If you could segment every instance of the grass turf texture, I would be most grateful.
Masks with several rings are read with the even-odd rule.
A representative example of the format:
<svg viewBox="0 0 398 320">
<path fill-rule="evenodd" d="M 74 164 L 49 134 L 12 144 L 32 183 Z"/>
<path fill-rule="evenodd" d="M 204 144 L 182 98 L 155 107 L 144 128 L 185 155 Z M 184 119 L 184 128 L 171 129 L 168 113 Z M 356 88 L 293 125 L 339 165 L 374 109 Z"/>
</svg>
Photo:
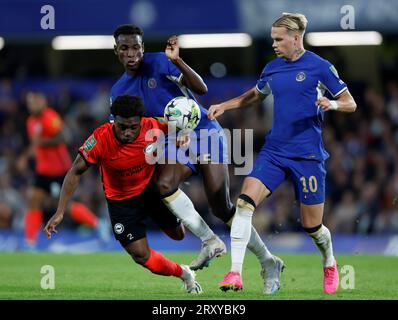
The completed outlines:
<svg viewBox="0 0 398 320">
<path fill-rule="evenodd" d="M 260 268 L 254 255 L 250 254 L 246 256 L 243 274 L 244 290 L 237 292 L 222 292 L 217 285 L 222 279 L 225 272 L 229 270 L 230 260 L 229 255 L 213 260 L 209 268 L 197 271 L 197 279 L 204 290 L 203 295 L 188 295 L 182 288 L 182 281 L 173 277 L 156 276 L 137 264 L 125 253 L 69 254 L 29 253 L 0 253 L 0 299 L 71 299 L 75 300 L 94 299 L 172 300 L 176 299 L 239 300 L 312 299 L 398 299 L 398 258 L 379 256 L 337 256 L 339 266 L 350 265 L 355 269 L 355 289 L 345 290 L 340 287 L 336 295 L 323 295 L 322 288 L 323 276 L 320 255 L 286 254 L 279 255 L 288 265 L 282 275 L 280 292 L 272 296 L 262 295 L 262 279 L 259 274 Z M 40 284 L 43 276 L 40 272 L 42 265 L 52 265 L 55 270 L 55 290 L 42 290 Z M 167 257 L 181 263 L 188 264 L 198 253 L 164 253 Z M 340 273 L 340 279 L 345 276 Z"/>
</svg>

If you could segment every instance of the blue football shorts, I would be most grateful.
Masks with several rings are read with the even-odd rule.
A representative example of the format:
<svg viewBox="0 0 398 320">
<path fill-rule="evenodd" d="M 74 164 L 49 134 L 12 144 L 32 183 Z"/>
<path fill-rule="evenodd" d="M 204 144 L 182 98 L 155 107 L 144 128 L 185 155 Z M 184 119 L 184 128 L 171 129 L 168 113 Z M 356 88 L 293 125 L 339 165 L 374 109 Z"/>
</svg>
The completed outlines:
<svg viewBox="0 0 398 320">
<path fill-rule="evenodd" d="M 313 159 L 287 158 L 279 156 L 262 148 L 255 161 L 252 172 L 248 176 L 256 178 L 262 182 L 271 192 L 274 192 L 281 183 L 289 177 L 292 178 L 295 190 L 297 200 L 304 204 L 309 205 L 324 203 L 325 199 L 325 179 L 326 177 L 325 162 Z"/>
<path fill-rule="evenodd" d="M 192 169 L 193 174 L 198 174 L 199 169 L 198 164 L 219 163 L 223 163 L 228 164 L 229 158 L 227 139 L 223 129 L 217 121 L 209 120 L 207 117 L 202 120 L 197 128 L 189 132 L 190 141 L 187 147 L 177 148 L 175 144 L 175 136 L 169 135 L 165 136 L 164 149 L 164 159 L 159 159 L 169 163 L 179 163 L 187 166 Z"/>
</svg>

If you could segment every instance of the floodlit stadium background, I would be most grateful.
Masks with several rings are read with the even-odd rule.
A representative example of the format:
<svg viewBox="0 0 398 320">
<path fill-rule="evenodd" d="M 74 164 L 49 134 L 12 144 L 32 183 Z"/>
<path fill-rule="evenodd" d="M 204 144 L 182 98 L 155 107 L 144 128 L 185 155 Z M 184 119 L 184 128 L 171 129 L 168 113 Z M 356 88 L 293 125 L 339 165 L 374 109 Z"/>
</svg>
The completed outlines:
<svg viewBox="0 0 398 320">
<path fill-rule="evenodd" d="M 68 130 L 70 152 L 74 158 L 78 147 L 97 125 L 106 121 L 109 110 L 109 89 L 123 71 L 112 50 L 113 40 L 108 38 L 119 24 L 134 23 L 143 28 L 146 51 L 163 51 L 168 35 L 181 35 L 181 57 L 205 79 L 210 92 L 198 98 L 206 107 L 238 95 L 254 86 L 265 64 L 274 58 L 269 34 L 272 22 L 283 12 L 303 12 L 309 21 L 305 46 L 334 64 L 341 77 L 347 84 L 358 105 L 357 111 L 350 115 L 331 112 L 327 114 L 324 129 L 324 142 L 331 156 L 327 163 L 327 197 L 324 223 L 333 231 L 336 252 L 398 255 L 398 22 L 398 3 L 393 0 L 365 1 L 350 1 L 351 8 L 347 8 L 344 0 L 333 0 L 315 6 L 311 0 L 194 1 L 124 0 L 114 2 L 99 0 L 72 1 L 0 0 L 0 251 L 13 251 L 21 248 L 27 187 L 34 171 L 19 172 L 15 166 L 18 156 L 28 144 L 25 126 L 27 114 L 24 97 L 27 90 L 33 88 L 45 92 L 52 106 L 63 116 Z M 311 240 L 301 231 L 298 208 L 291 183 L 286 181 L 257 211 L 254 218 L 255 226 L 273 250 L 301 252 L 314 250 Z M 94 251 L 120 249 L 112 238 L 108 244 L 97 243 L 94 234 L 66 219 L 63 225 L 63 235 L 50 244 L 43 237 L 38 245 L 40 249 L 54 251 Z M 227 113 L 219 121 L 226 128 L 254 128 L 254 150 L 259 151 L 272 120 L 272 99 L 268 99 L 259 107 Z M 107 219 L 107 209 L 97 171 L 93 168 L 84 178 L 75 197 L 85 203 L 103 219 Z M 192 177 L 183 186 L 206 221 L 227 240 L 228 230 L 209 211 L 200 177 Z M 176 246 L 170 239 L 162 243 L 154 232 L 150 240 L 162 249 L 196 250 L 197 241 L 189 238 Z M 52 5 L 55 12 L 55 29 L 42 29 L 41 21 L 46 12 L 40 13 L 44 4 Z M 235 202 L 244 177 L 235 175 L 230 165 L 231 196 Z M 343 30 L 341 26 L 352 8 L 354 13 L 354 29 Z M 95 38 L 62 38 L 58 36 L 108 36 Z M 189 35 L 208 34 L 204 38 Z M 214 40 L 214 34 L 223 34 Z"/>
</svg>

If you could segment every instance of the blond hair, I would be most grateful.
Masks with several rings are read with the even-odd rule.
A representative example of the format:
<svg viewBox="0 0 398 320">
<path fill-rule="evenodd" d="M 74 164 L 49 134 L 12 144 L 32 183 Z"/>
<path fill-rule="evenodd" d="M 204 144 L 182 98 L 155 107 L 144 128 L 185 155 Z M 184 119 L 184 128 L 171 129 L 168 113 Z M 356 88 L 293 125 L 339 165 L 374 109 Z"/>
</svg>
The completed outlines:
<svg viewBox="0 0 398 320">
<path fill-rule="evenodd" d="M 289 30 L 293 31 L 297 31 L 301 33 L 302 34 L 304 34 L 308 22 L 305 16 L 305 15 L 298 13 L 286 13 L 284 12 L 281 17 L 278 18 L 272 25 L 272 27 L 284 27 Z"/>
</svg>

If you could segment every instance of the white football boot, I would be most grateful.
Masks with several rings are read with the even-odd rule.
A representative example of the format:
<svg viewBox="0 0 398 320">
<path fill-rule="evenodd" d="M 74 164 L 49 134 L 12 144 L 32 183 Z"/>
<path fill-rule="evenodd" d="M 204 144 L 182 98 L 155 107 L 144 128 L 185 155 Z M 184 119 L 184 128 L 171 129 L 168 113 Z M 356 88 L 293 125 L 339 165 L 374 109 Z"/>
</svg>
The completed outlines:
<svg viewBox="0 0 398 320">
<path fill-rule="evenodd" d="M 281 274 L 283 271 L 285 267 L 284 262 L 279 258 L 273 255 L 273 259 L 267 262 L 266 268 L 262 269 L 260 274 L 263 279 L 264 283 L 264 287 L 263 292 L 265 294 L 273 294 L 277 292 L 279 290 L 280 286 L 280 280 Z"/>
<path fill-rule="evenodd" d="M 195 270 L 202 269 L 209 266 L 211 260 L 215 257 L 219 257 L 227 253 L 227 249 L 225 243 L 216 235 L 210 239 L 203 242 L 201 250 L 198 256 L 195 260 L 190 263 L 190 269 Z"/>
<path fill-rule="evenodd" d="M 203 293 L 203 291 L 200 285 L 195 279 L 196 277 L 195 272 L 190 269 L 189 266 L 185 265 L 181 265 L 183 272 L 181 276 L 181 278 L 184 284 L 184 289 L 190 294 L 199 294 Z"/>
</svg>

